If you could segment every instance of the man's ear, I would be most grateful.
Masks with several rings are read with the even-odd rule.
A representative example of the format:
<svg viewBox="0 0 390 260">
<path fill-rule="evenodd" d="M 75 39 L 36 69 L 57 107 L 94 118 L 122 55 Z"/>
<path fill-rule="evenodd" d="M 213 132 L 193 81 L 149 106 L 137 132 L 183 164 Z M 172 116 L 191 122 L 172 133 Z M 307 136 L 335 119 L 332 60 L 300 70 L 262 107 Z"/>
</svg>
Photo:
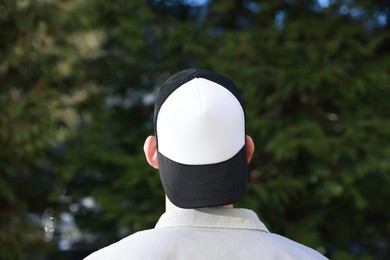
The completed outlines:
<svg viewBox="0 0 390 260">
<path fill-rule="evenodd" d="M 249 163 L 251 160 L 255 150 L 255 146 L 253 141 L 251 137 L 248 135 L 246 135 L 246 140 L 245 138 L 246 144 L 247 161 Z"/>
<path fill-rule="evenodd" d="M 144 151 L 147 162 L 154 168 L 157 169 L 159 168 L 157 155 L 156 138 L 155 136 L 150 136 L 145 140 L 144 147 Z"/>
</svg>

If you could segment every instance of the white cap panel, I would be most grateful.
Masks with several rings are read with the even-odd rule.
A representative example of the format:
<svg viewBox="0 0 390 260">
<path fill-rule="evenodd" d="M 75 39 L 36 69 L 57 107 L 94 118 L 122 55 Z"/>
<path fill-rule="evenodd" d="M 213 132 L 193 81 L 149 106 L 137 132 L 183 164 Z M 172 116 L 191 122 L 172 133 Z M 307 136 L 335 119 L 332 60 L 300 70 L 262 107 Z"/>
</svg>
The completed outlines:
<svg viewBox="0 0 390 260">
<path fill-rule="evenodd" d="M 158 146 L 159 152 L 170 159 L 179 163 L 191 165 L 198 165 L 219 163 L 227 160 L 234 156 L 245 145 L 245 133 L 244 112 L 239 102 L 233 94 L 224 87 L 214 82 L 201 78 L 196 78 L 184 84 L 172 93 L 165 101 L 161 107 L 157 119 L 157 126 Z"/>
</svg>

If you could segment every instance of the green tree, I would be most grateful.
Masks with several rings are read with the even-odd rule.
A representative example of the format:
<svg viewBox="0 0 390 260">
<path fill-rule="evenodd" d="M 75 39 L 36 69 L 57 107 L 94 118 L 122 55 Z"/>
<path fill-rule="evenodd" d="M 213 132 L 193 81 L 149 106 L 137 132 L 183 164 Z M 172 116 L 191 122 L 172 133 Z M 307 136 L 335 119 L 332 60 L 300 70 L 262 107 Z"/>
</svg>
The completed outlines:
<svg viewBox="0 0 390 260">
<path fill-rule="evenodd" d="M 113 233 L 112 227 L 127 227 L 129 234 L 139 229 L 152 227 L 161 211 L 162 194 L 157 175 L 153 174 L 144 161 L 141 149 L 144 138 L 152 133 L 150 116 L 152 112 L 148 98 L 168 75 L 187 67 L 202 67 L 216 70 L 232 78 L 242 90 L 247 109 L 248 131 L 254 138 L 258 148 L 252 165 L 250 190 L 239 206 L 253 207 L 270 227 L 274 231 L 313 247 L 334 259 L 384 257 L 387 251 L 388 214 L 385 197 L 389 195 L 385 188 L 389 180 L 389 145 L 383 141 L 389 138 L 389 123 L 386 105 L 389 99 L 389 53 L 385 47 L 389 42 L 388 24 L 377 22 L 378 13 L 386 14 L 387 7 L 380 2 L 358 1 L 349 3 L 337 2 L 322 7 L 315 1 L 300 2 L 286 1 L 213 1 L 206 5 L 192 6 L 180 1 L 150 1 L 134 4 L 118 1 L 108 4 L 103 1 L 96 6 L 101 28 L 109 26 L 103 46 L 104 54 L 94 62 L 93 77 L 99 80 L 107 96 L 103 99 L 93 124 L 87 126 L 78 138 L 77 147 L 84 147 L 76 154 L 80 172 L 84 173 L 85 182 L 89 183 L 88 193 L 97 199 L 101 207 L 98 215 L 104 222 L 87 225 L 95 211 L 84 215 L 86 225 L 93 231 Z M 81 187 L 77 191 L 85 195 L 85 189 Z M 87 164 L 83 158 L 92 160 Z"/>
<path fill-rule="evenodd" d="M 0 258 L 21 258 L 43 243 L 44 234 L 31 218 L 31 213 L 40 216 L 48 207 L 58 213 L 69 211 L 74 215 L 86 241 L 93 240 L 96 249 L 138 230 L 153 227 L 163 210 L 164 196 L 157 173 L 148 166 L 143 156 L 142 145 L 147 135 L 152 134 L 153 97 L 159 84 L 172 74 L 187 67 L 201 67 L 217 71 L 231 78 L 241 90 L 247 113 L 247 131 L 254 139 L 257 149 L 250 167 L 250 185 L 246 196 L 237 206 L 253 208 L 271 230 L 315 248 L 332 259 L 384 259 L 389 253 L 389 213 L 386 200 L 389 196 L 389 140 L 390 127 L 388 107 L 390 74 L 388 4 L 384 1 L 254 1 L 247 0 L 205 1 L 104 1 L 18 1 L 0 1 L 0 123 L 0 198 L 1 202 L 0 243 L 7 245 Z M 35 225 L 26 237 L 23 227 Z"/>
<path fill-rule="evenodd" d="M 69 128 L 66 116 L 72 108 L 72 104 L 66 104 L 66 97 L 72 95 L 79 85 L 86 89 L 82 73 L 71 69 L 80 60 L 85 59 L 88 51 L 80 41 L 79 31 L 86 31 L 88 20 L 79 16 L 77 12 L 80 5 L 78 1 L 40 1 L 2 0 L 0 4 L 0 205 L 0 259 L 21 259 L 38 257 L 46 254 L 52 245 L 44 240 L 50 240 L 50 230 L 45 234 L 42 224 L 44 213 L 56 209 L 58 198 L 66 176 L 54 163 L 59 149 L 52 149 L 63 140 Z M 53 213 L 49 218 L 55 218 Z"/>
</svg>

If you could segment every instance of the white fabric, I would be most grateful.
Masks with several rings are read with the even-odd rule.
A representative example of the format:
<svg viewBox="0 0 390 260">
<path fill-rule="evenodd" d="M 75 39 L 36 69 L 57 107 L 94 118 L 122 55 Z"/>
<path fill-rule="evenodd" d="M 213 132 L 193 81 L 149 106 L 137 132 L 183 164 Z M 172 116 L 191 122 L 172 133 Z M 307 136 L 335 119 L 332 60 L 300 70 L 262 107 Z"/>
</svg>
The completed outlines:
<svg viewBox="0 0 390 260">
<path fill-rule="evenodd" d="M 173 209 L 163 214 L 154 229 L 139 232 L 125 238 L 120 241 L 90 255 L 86 260 L 125 260 L 129 259 L 150 260 L 173 260 L 177 259 L 192 260 L 213 260 L 217 259 L 232 260 L 248 260 L 259 259 L 270 260 L 274 259 L 283 260 L 323 260 L 327 258 L 310 248 L 281 236 L 270 233 L 253 211 L 245 209 L 205 208 L 201 209 Z"/>
<path fill-rule="evenodd" d="M 157 119 L 157 125 L 158 147 L 160 153 L 172 160 L 184 164 L 195 165 L 219 163 L 227 160 L 234 156 L 245 145 L 245 135 L 244 112 L 239 102 L 231 92 L 217 83 L 201 78 L 196 78 L 184 84 L 170 95 L 163 104 L 160 109 Z"/>
</svg>

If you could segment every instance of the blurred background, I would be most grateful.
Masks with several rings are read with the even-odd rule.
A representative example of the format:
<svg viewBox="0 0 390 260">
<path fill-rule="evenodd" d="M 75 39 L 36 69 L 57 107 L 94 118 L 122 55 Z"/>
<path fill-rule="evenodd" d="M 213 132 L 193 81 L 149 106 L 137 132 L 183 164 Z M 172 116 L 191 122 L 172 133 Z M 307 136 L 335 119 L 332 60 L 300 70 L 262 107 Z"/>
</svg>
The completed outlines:
<svg viewBox="0 0 390 260">
<path fill-rule="evenodd" d="M 196 67 L 214 70 L 232 79 L 241 90 L 247 113 L 247 133 L 253 137 L 257 149 L 250 167 L 250 184 L 245 198 L 235 206 L 252 208 L 272 231 L 314 248 L 332 259 L 389 259 L 390 139 L 390 3 L 386 0 L 224 0 L 110 0 L 0 0 L 0 259 L 81 259 L 96 250 L 142 229 L 152 228 L 164 210 L 164 195 L 157 172 L 145 163 L 142 147 L 145 138 L 153 133 L 152 120 L 154 98 L 159 85 L 173 73 L 186 68 Z"/>
</svg>

